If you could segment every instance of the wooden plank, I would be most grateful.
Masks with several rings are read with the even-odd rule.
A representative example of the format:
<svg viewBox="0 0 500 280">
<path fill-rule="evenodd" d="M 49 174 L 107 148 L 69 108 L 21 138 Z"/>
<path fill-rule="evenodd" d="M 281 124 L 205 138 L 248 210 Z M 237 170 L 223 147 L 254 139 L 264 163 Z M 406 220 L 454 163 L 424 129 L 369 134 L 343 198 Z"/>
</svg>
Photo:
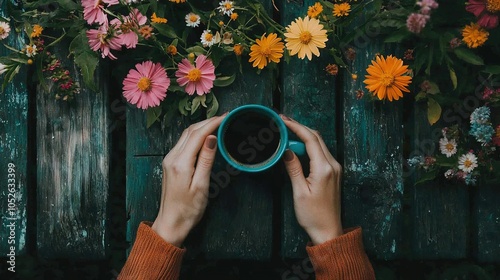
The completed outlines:
<svg viewBox="0 0 500 280">
<path fill-rule="evenodd" d="M 27 203 L 27 175 L 28 117 L 28 93 L 26 85 L 27 76 L 25 71 L 21 71 L 11 83 L 0 94 L 0 155 L 0 164 L 1 168 L 0 175 L 0 181 L 3 187 L 0 193 L 0 213 L 1 218 L 0 239 L 0 252 L 2 256 L 12 255 L 12 250 L 16 256 L 26 252 Z M 23 34 L 19 34 L 12 28 L 10 35 L 3 43 L 20 50 L 23 46 L 24 38 Z M 0 16 L 8 18 L 5 7 L 8 2 L 3 0 L 0 11 Z M 12 52 L 2 45 L 0 47 L 0 57 Z M 1 78 L 3 84 L 4 74 Z"/>
<path fill-rule="evenodd" d="M 498 207 L 498 201 L 500 197 L 500 190 L 498 185 L 489 184 L 491 185 L 480 185 L 475 193 L 474 200 L 474 205 L 473 209 L 474 221 L 473 227 L 474 231 L 472 236 L 474 243 L 473 254 L 477 261 L 481 262 L 496 263 L 500 263 L 500 207 Z"/>
<path fill-rule="evenodd" d="M 287 63 L 282 66 L 282 77 L 281 81 L 282 95 L 282 112 L 301 123 L 319 131 L 332 154 L 336 154 L 337 139 L 336 128 L 336 102 L 335 77 L 327 74 L 325 68 L 328 63 L 328 50 L 322 50 L 319 58 L 315 56 L 312 61 L 299 59 L 294 57 Z M 298 224 L 294 213 L 292 188 L 285 170 L 283 170 L 285 178 L 282 189 L 282 228 L 281 253 L 283 257 L 292 258 L 302 258 L 307 256 L 305 248 L 309 238 L 305 232 Z M 281 24 L 286 26 L 298 17 L 302 17 L 307 14 L 307 8 L 317 1 L 303 1 L 291 2 L 285 1 L 282 6 L 281 17 Z"/>
<path fill-rule="evenodd" d="M 350 75 L 345 75 L 343 82 L 343 133 L 342 142 L 344 175 L 343 200 L 343 227 L 359 226 L 363 228 L 364 243 L 368 254 L 378 259 L 396 259 L 400 253 L 402 220 L 403 170 L 403 141 L 402 102 L 382 102 L 356 98 L 356 90 L 364 90 L 368 94 L 364 88 L 363 78 L 366 74 L 366 68 L 375 57 L 376 53 L 388 54 L 380 44 L 374 40 L 365 46 L 353 46 L 357 53 L 356 58 L 352 63 L 352 71 L 358 75 L 359 79 L 353 80 Z"/>
<path fill-rule="evenodd" d="M 469 218 L 469 195 L 467 186 L 434 180 L 428 183 L 420 184 L 411 188 L 412 201 L 411 205 L 411 246 L 413 257 L 417 259 L 460 259 L 468 256 Z M 410 156 L 424 156 L 431 155 L 439 151 L 438 141 L 441 136 L 441 125 L 432 127 L 427 123 L 426 109 L 421 106 L 415 109 L 413 127 L 415 142 Z M 414 175 L 414 181 L 408 183 L 414 183 L 422 175 L 424 171 L 416 171 Z"/>
<path fill-rule="evenodd" d="M 100 86 L 97 93 L 83 87 L 80 94 L 70 103 L 54 100 L 51 85 L 46 89 L 39 85 L 37 95 L 37 204 L 37 243 L 39 256 L 49 258 L 96 259 L 105 257 L 106 245 L 106 211 L 109 176 L 110 145 L 109 141 L 107 91 L 105 80 L 96 73 L 96 80 Z M 74 65 L 68 61 L 62 61 L 74 73 L 79 73 Z M 76 76 L 76 80 L 83 86 L 82 76 Z M 60 57 L 65 57 L 64 51 L 59 51 Z"/>
<path fill-rule="evenodd" d="M 201 254 L 210 259 L 223 258 L 256 259 L 269 259 L 271 254 L 272 230 L 272 180 L 257 183 L 257 175 L 238 174 L 230 177 L 230 184 L 219 184 L 219 191 L 209 199 L 209 206 L 201 223 L 190 236 L 185 245 L 188 249 L 189 258 L 194 258 Z M 177 141 L 182 131 L 189 123 L 181 118 L 176 119 L 169 131 L 163 132 L 157 127 L 145 129 L 145 113 L 139 110 L 129 109 L 127 118 L 127 210 L 131 213 L 127 233 L 127 239 L 133 242 L 139 221 L 155 218 L 159 207 L 161 176 L 155 173 L 154 177 L 137 181 L 136 178 L 145 178 L 147 170 L 143 168 L 161 168 L 161 161 L 157 159 L 160 154 L 162 158 Z M 257 103 L 271 106 L 272 94 L 271 76 L 267 70 L 258 75 L 245 64 L 243 74 L 239 74 L 235 82 L 230 87 L 214 89 L 220 104 L 219 114 L 244 104 L 251 103 Z M 218 156 L 212 174 L 213 183 L 225 176 L 227 165 L 222 158 Z M 147 207 L 142 207 L 140 201 L 147 196 L 155 197 L 156 201 Z M 159 184 L 153 187 L 149 184 Z M 216 193 L 213 188 L 210 193 Z"/>
</svg>

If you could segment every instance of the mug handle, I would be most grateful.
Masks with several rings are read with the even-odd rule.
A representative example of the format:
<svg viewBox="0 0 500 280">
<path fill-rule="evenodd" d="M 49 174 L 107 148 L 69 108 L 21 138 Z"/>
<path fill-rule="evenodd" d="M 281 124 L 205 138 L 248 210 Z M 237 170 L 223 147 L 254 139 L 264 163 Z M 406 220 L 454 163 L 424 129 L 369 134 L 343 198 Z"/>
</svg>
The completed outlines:
<svg viewBox="0 0 500 280">
<path fill-rule="evenodd" d="M 306 148 L 304 143 L 297 141 L 290 140 L 288 143 L 288 148 L 293 151 L 293 152 L 299 156 L 307 155 L 306 154 Z"/>
</svg>

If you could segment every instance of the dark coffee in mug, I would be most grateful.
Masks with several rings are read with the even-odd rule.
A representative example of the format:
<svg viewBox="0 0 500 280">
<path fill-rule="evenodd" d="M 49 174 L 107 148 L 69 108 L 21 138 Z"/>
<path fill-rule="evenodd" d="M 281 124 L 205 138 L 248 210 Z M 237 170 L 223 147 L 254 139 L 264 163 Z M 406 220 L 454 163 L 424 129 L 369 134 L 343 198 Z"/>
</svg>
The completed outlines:
<svg viewBox="0 0 500 280">
<path fill-rule="evenodd" d="M 281 136 L 277 125 L 273 119 L 265 114 L 251 111 L 243 111 L 230 119 L 223 134 L 223 142 L 230 157 L 235 161 L 241 164 L 248 165 L 257 165 L 266 163 L 275 156 L 280 146 Z"/>
</svg>

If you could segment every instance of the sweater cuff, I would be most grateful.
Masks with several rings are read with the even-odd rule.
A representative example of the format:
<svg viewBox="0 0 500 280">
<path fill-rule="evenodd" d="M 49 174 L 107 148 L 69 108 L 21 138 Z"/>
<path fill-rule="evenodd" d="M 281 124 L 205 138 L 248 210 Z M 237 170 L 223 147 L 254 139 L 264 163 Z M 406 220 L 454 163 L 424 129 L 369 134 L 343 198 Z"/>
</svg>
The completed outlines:
<svg viewBox="0 0 500 280">
<path fill-rule="evenodd" d="M 345 229 L 344 234 L 327 242 L 313 246 L 309 243 L 306 249 L 315 270 L 316 276 L 318 280 L 329 279 L 375 279 L 373 269 L 365 252 L 362 239 L 362 231 L 360 227 Z"/>
<path fill-rule="evenodd" d="M 186 251 L 171 244 L 162 239 L 151 227 L 151 222 L 141 222 L 138 229 L 136 239 L 129 256 L 118 278 L 119 279 L 178 279 L 183 256 Z"/>
</svg>

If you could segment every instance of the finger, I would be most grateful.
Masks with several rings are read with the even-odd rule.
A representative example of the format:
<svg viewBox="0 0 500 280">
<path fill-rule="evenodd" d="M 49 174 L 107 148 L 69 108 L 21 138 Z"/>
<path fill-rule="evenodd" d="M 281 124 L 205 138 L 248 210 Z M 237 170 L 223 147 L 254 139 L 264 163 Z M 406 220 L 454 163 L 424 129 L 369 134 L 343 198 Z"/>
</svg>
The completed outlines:
<svg viewBox="0 0 500 280">
<path fill-rule="evenodd" d="M 193 178 L 191 185 L 191 188 L 195 188 L 208 189 L 210 178 L 211 171 L 215 158 L 217 147 L 217 137 L 212 135 L 207 136 L 199 153 Z"/>
<path fill-rule="evenodd" d="M 322 160 L 326 160 L 324 153 L 319 140 L 317 136 L 313 133 L 312 133 L 310 129 L 303 125 L 297 122 L 293 121 L 287 117 L 281 114 L 281 117 L 285 123 L 286 126 L 293 132 L 303 141 L 306 146 L 306 150 L 308 155 L 311 160 L 311 168 L 314 162 L 321 164 Z"/>
<path fill-rule="evenodd" d="M 302 166 L 298 158 L 291 150 L 287 150 L 283 157 L 286 169 L 291 181 L 294 194 L 296 195 L 306 191 L 310 191 L 308 184 L 303 173 Z"/>
<path fill-rule="evenodd" d="M 187 160 L 186 164 L 189 164 L 189 166 L 194 166 L 196 159 L 196 157 L 200 151 L 205 140 L 209 135 L 215 131 L 225 117 L 221 117 L 217 117 L 211 118 L 209 122 L 207 122 L 202 126 L 196 129 L 191 131 L 187 137 L 185 144 L 180 153 L 187 156 Z"/>
<path fill-rule="evenodd" d="M 217 117 L 213 117 L 193 124 L 184 130 L 178 142 L 180 144 L 179 146 L 179 150 L 183 150 L 184 146 L 185 148 L 186 141 L 189 136 L 189 134 L 217 118 L 225 117 L 226 113 L 224 115 Z"/>
<path fill-rule="evenodd" d="M 337 161 L 330 152 L 319 132 L 312 129 L 306 126 L 311 132 L 317 136 L 321 147 L 326 158 L 332 166 L 340 163 L 337 162 Z"/>
</svg>

